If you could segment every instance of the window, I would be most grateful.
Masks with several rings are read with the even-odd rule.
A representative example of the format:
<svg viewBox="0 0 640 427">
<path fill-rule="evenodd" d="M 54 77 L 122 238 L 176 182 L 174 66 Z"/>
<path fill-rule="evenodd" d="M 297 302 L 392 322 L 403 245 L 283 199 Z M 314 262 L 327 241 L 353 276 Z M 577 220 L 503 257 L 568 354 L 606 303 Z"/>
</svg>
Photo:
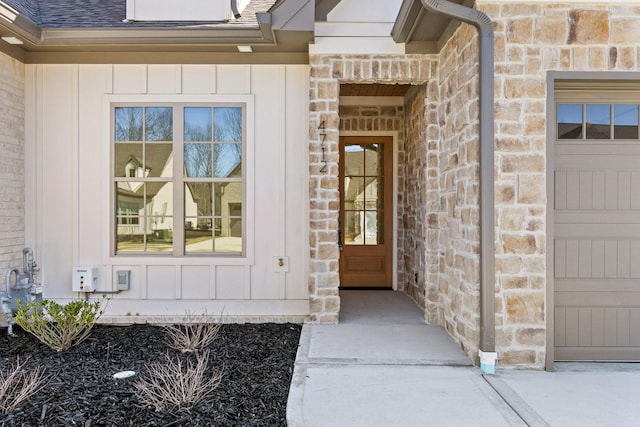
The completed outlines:
<svg viewBox="0 0 640 427">
<path fill-rule="evenodd" d="M 611 103 L 590 103 L 586 104 L 576 103 L 559 103 L 557 107 L 557 121 L 558 139 L 572 139 L 583 140 L 608 139 L 623 140 L 638 139 L 639 133 L 639 104 Z"/>
<path fill-rule="evenodd" d="M 114 159 L 113 176 L 115 196 L 115 254 L 143 254 L 158 253 L 179 256 L 194 254 L 212 254 L 239 255 L 244 252 L 243 208 L 245 187 L 243 158 L 245 134 L 245 104 L 174 104 L 170 105 L 113 105 L 113 145 Z"/>
</svg>

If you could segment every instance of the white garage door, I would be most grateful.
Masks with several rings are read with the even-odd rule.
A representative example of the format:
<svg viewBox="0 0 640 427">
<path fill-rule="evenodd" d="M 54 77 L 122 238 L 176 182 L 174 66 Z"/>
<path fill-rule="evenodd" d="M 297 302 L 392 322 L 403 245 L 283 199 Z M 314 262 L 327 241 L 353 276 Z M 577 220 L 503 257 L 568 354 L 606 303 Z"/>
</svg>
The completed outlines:
<svg viewBox="0 0 640 427">
<path fill-rule="evenodd" d="M 585 360 L 640 361 L 640 141 L 639 137 L 640 92 L 614 90 L 610 87 L 603 89 L 577 90 L 570 84 L 556 88 L 556 137 L 554 143 L 554 298 L 554 339 L 556 360 Z"/>
</svg>

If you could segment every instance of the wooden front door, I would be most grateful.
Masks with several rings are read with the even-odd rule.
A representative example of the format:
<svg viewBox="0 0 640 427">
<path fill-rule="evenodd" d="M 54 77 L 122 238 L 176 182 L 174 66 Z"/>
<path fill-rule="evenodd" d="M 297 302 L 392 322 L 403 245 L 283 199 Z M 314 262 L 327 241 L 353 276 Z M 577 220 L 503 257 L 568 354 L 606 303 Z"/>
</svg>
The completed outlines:
<svg viewBox="0 0 640 427">
<path fill-rule="evenodd" d="M 392 288 L 392 240 L 393 232 L 392 195 L 393 187 L 392 164 L 393 138 L 376 136 L 352 137 L 340 137 L 340 237 L 342 250 L 340 258 L 340 287 L 369 287 Z"/>
</svg>

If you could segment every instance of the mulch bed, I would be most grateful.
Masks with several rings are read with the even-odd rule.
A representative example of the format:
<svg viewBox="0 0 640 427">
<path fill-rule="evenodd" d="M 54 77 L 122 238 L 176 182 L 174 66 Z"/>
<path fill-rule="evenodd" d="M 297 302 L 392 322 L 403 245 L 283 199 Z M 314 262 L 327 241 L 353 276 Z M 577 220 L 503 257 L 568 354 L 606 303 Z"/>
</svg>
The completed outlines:
<svg viewBox="0 0 640 427">
<path fill-rule="evenodd" d="M 159 326 L 146 325 L 116 326 L 97 325 L 86 341 L 64 352 L 55 352 L 18 327 L 14 328 L 16 337 L 7 337 L 4 329 L 0 329 L 0 368 L 3 372 L 16 361 L 17 355 L 25 367 L 43 366 L 50 380 L 38 393 L 24 402 L 11 414 L 0 416 L 0 426 L 85 426 L 167 426 L 286 426 L 286 404 L 301 327 L 295 324 L 227 324 L 222 326 L 217 338 L 210 346 L 209 365 L 211 369 L 223 367 L 223 377 L 219 387 L 205 399 L 188 410 L 175 409 L 158 412 L 153 408 L 142 405 L 133 386 L 135 378 L 117 380 L 112 377 L 114 373 L 130 370 L 144 376 L 148 363 L 165 360 L 168 353 L 170 357 L 186 357 L 165 344 L 165 334 Z"/>
</svg>

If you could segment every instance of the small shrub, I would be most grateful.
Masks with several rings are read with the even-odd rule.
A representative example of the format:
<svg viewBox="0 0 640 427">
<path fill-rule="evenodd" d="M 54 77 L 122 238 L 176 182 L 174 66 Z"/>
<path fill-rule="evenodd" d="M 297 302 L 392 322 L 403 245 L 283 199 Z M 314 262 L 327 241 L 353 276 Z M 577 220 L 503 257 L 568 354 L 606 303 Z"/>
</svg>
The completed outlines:
<svg viewBox="0 0 640 427">
<path fill-rule="evenodd" d="M 31 302 L 26 305 L 20 305 L 14 316 L 14 322 L 33 335 L 44 344 L 57 351 L 63 351 L 84 341 L 90 334 L 91 330 L 103 312 L 101 301 L 94 302 L 79 300 L 70 302 L 66 305 L 62 305 L 50 300 L 44 300 L 39 303 Z"/>
<path fill-rule="evenodd" d="M 218 387 L 222 378 L 222 369 L 216 370 L 207 376 L 207 369 L 209 357 L 209 350 L 195 353 L 195 362 L 191 357 L 185 361 L 179 356 L 172 358 L 166 355 L 166 361 L 153 363 L 147 367 L 147 375 L 139 377 L 134 383 L 137 396 L 143 404 L 153 406 L 157 412 L 175 408 L 180 411 L 188 410 L 207 395 Z"/>
<path fill-rule="evenodd" d="M 44 368 L 38 367 L 28 372 L 25 371 L 20 362 L 19 358 L 17 358 L 15 364 L 10 367 L 6 372 L 0 370 L 0 412 L 4 415 L 11 413 L 22 402 L 38 391 L 42 385 L 49 380 L 44 374 Z"/>
<path fill-rule="evenodd" d="M 215 340 L 221 327 L 220 323 L 210 323 L 196 322 L 194 315 L 188 314 L 185 319 L 185 323 L 178 325 L 169 325 L 163 327 L 166 337 L 165 342 L 169 347 L 180 351 L 184 353 L 191 353 L 205 348 Z"/>
</svg>

